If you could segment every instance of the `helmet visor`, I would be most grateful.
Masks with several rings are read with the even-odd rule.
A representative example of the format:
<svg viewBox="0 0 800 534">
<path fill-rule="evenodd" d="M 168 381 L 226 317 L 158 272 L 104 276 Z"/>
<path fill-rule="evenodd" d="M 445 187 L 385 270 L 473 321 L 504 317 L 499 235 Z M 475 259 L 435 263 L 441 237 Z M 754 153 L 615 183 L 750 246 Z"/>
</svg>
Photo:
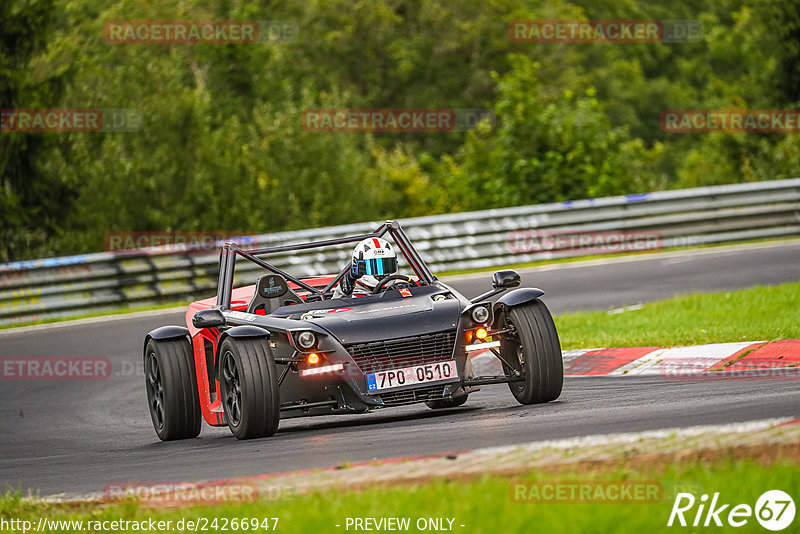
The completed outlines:
<svg viewBox="0 0 800 534">
<path fill-rule="evenodd" d="M 396 258 L 376 258 L 363 260 L 366 265 L 366 272 L 365 274 L 374 276 L 377 275 L 383 275 L 396 273 L 397 267 L 397 263 Z"/>
</svg>

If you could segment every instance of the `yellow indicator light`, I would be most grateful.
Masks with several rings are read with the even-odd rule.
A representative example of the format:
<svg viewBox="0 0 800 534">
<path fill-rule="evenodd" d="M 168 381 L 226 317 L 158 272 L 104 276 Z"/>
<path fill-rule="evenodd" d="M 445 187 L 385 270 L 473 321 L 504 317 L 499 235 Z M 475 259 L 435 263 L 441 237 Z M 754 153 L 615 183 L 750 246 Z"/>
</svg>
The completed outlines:
<svg viewBox="0 0 800 534">
<path fill-rule="evenodd" d="M 319 355 L 315 353 L 312 353 L 307 356 L 307 363 L 310 365 L 315 365 L 319 363 L 320 359 Z"/>
<path fill-rule="evenodd" d="M 488 334 L 487 330 L 483 328 L 478 328 L 475 333 L 475 337 L 482 340 L 487 338 Z"/>
</svg>

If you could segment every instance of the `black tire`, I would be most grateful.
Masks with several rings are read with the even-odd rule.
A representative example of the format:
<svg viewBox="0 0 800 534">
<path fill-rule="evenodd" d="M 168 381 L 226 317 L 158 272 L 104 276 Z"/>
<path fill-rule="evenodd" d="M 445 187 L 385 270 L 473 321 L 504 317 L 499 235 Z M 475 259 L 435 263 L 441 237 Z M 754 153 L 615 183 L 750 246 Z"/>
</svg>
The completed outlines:
<svg viewBox="0 0 800 534">
<path fill-rule="evenodd" d="M 461 406 L 466 403 L 469 396 L 465 394 L 457 397 L 444 399 L 439 399 L 425 402 L 426 406 L 432 409 L 442 409 L 453 408 Z"/>
<path fill-rule="evenodd" d="M 502 364 L 506 375 L 522 376 L 524 381 L 508 383 L 509 388 L 518 402 L 525 405 L 543 403 L 557 399 L 561 393 L 563 385 L 563 364 L 560 344 L 556 328 L 551 315 L 543 302 L 538 299 L 503 312 L 500 316 L 500 325 L 514 330 L 515 334 L 503 335 L 501 339 L 501 357 L 512 367 Z"/>
<path fill-rule="evenodd" d="M 152 339 L 147 342 L 145 353 L 145 380 L 149 410 L 156 434 L 163 441 L 194 438 L 199 435 L 201 428 L 201 416 L 194 362 L 190 343 L 186 338 L 157 341 Z"/>
<path fill-rule="evenodd" d="M 279 391 L 275 363 L 265 338 L 228 338 L 222 344 L 219 351 L 219 379 L 225 419 L 233 435 L 240 440 L 265 437 L 275 434 L 278 428 L 280 411 Z"/>
</svg>

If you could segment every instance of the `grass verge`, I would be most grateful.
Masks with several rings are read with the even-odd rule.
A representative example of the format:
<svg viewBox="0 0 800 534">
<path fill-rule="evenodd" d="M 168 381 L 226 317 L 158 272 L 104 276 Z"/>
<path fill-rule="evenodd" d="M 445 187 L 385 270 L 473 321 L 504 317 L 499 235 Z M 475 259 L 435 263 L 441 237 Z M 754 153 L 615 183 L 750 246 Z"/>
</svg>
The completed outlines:
<svg viewBox="0 0 800 534">
<path fill-rule="evenodd" d="M 623 310 L 608 312 L 588 312 L 563 314 L 555 318 L 563 349 L 600 347 L 649 346 L 673 346 L 728 342 L 787 339 L 800 338 L 800 282 L 772 286 L 756 287 L 737 291 L 687 295 Z"/>
<path fill-rule="evenodd" d="M 421 518 L 453 519 L 452 531 L 468 533 L 520 533 L 524 532 L 579 533 L 604 533 L 663 532 L 673 530 L 667 524 L 677 492 L 694 493 L 699 505 L 700 495 L 719 493 L 719 504 L 731 504 L 721 517 L 724 522 L 732 506 L 746 504 L 754 508 L 759 496 L 768 490 L 779 489 L 796 498 L 800 493 L 800 467 L 790 459 L 779 460 L 766 469 L 756 461 L 731 457 L 710 462 L 670 463 L 649 467 L 645 470 L 622 466 L 600 470 L 568 471 L 551 473 L 527 472 L 514 477 L 488 476 L 475 480 L 455 480 L 439 479 L 411 486 L 369 487 L 354 491 L 313 493 L 243 504 L 165 508 L 144 507 L 133 503 L 114 505 L 83 503 L 53 504 L 28 502 L 15 495 L 0 497 L 0 520 L 24 520 L 36 525 L 41 517 L 58 521 L 83 521 L 40 532 L 87 532 L 87 521 L 142 520 L 171 521 L 171 528 L 159 531 L 177 532 L 177 521 L 205 521 L 209 531 L 233 532 L 232 523 L 223 531 L 224 519 L 255 519 L 278 518 L 276 532 L 307 533 L 347 532 L 347 518 L 410 518 L 410 532 L 417 532 L 416 521 Z M 546 498 L 544 484 L 559 483 L 569 492 L 569 485 L 578 483 L 593 488 L 591 501 L 578 503 Z M 607 489 L 622 482 L 660 487 L 648 502 L 622 502 Z M 765 532 L 752 515 L 738 532 Z M 689 524 L 695 519 L 696 505 L 685 516 Z M 259 528 L 259 532 L 272 531 L 273 521 L 269 521 L 270 530 Z M 730 529 L 726 524 L 722 529 L 711 527 L 714 532 Z M 216 517 L 217 530 L 209 528 Z M 533 487 L 540 490 L 538 499 Z"/>
</svg>

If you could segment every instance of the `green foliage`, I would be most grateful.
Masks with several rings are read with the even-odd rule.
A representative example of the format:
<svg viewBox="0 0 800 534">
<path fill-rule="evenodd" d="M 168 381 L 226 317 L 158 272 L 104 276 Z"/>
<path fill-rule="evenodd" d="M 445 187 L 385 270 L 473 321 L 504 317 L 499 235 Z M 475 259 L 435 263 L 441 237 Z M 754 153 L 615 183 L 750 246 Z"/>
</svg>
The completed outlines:
<svg viewBox="0 0 800 534">
<path fill-rule="evenodd" d="M 0 131 L 0 262 L 46 251 L 45 243 L 55 232 L 60 221 L 59 212 L 61 205 L 70 203 L 72 195 L 71 188 L 57 177 L 44 171 L 44 162 L 55 145 L 53 135 L 6 132 Z M 50 69 L 43 66 L 38 58 L 46 46 L 46 38 L 53 27 L 56 9 L 54 1 L 7 0 L 0 3 L 0 109 L 35 107 L 47 107 L 50 102 L 59 100 L 66 76 L 61 68 Z"/>
<path fill-rule="evenodd" d="M 264 2 L 241 0 L 189 0 L 174 4 L 151 0 L 85 1 L 11 0 L 0 3 L 0 106 L 20 108 L 127 108 L 141 111 L 145 126 L 136 133 L 0 133 L 0 261 L 101 249 L 105 232 L 146 230 L 265 232 L 313 226 L 680 187 L 797 176 L 800 156 L 796 135 L 720 134 L 668 134 L 657 126 L 661 110 L 680 108 L 790 108 L 798 104 L 800 13 L 794 0 L 724 0 L 709 6 L 687 0 L 558 0 L 534 5 L 524 0 L 327 0 Z M 685 19 L 702 21 L 704 32 L 700 42 L 665 44 L 531 44 L 510 42 L 507 25 L 514 19 Z M 496 126 L 484 122 L 473 132 L 380 134 L 305 131 L 299 119 L 307 108 L 444 108 L 486 108 L 496 112 Z M 110 44 L 102 37 L 105 23 L 128 20 L 244 20 L 292 22 L 298 26 L 297 40 L 250 45 Z"/>
<path fill-rule="evenodd" d="M 539 64 L 522 55 L 512 55 L 511 71 L 504 75 L 494 74 L 500 93 L 495 111 L 501 122 L 493 131 L 486 122 L 468 135 L 465 144 L 455 159 L 446 159 L 446 166 L 442 173 L 450 191 L 457 191 L 455 209 L 516 205 L 618 194 L 635 190 L 644 184 L 637 184 L 630 161 L 643 162 L 648 158 L 648 152 L 641 144 L 630 140 L 624 128 L 612 127 L 592 88 L 580 96 L 567 89 L 559 96 L 548 100 L 539 77 Z"/>
</svg>

